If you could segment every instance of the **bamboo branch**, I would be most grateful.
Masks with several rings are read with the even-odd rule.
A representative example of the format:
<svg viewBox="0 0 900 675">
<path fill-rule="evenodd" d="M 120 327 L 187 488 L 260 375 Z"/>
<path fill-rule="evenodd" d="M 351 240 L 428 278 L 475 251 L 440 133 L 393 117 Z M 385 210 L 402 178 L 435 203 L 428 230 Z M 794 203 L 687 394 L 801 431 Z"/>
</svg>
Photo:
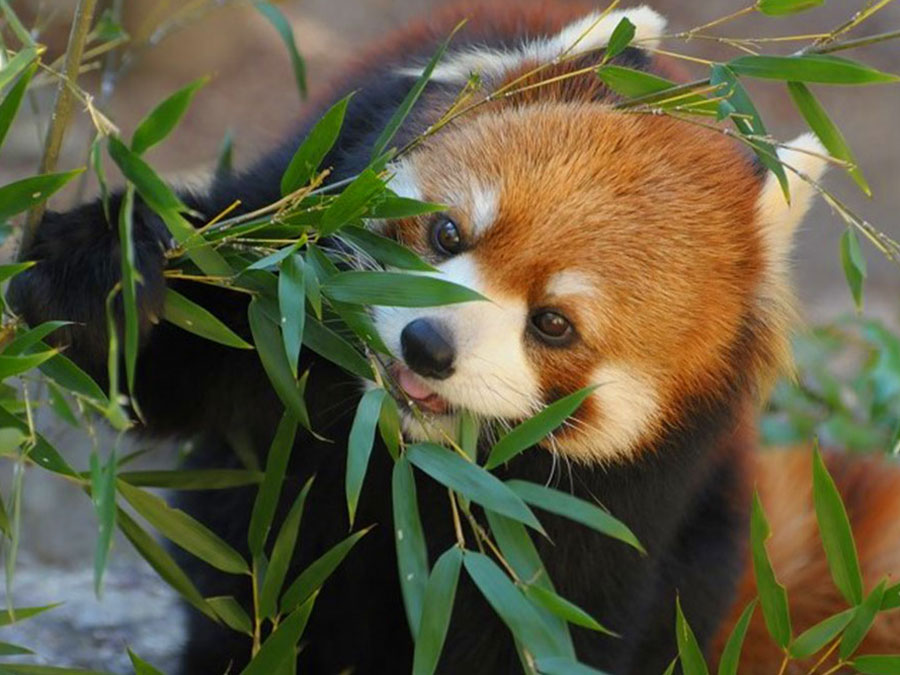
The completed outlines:
<svg viewBox="0 0 900 675">
<path fill-rule="evenodd" d="M 51 173 L 56 168 L 63 140 L 71 117 L 74 99 L 73 94 L 64 80 L 58 85 L 53 114 L 47 134 L 39 173 Z M 64 73 L 66 78 L 73 81 L 77 78 L 87 37 L 91 26 L 97 0 L 79 0 L 76 7 L 66 52 Z M 29 213 L 24 231 L 20 251 L 27 250 L 33 241 L 46 207 L 45 202 L 35 206 Z"/>
</svg>

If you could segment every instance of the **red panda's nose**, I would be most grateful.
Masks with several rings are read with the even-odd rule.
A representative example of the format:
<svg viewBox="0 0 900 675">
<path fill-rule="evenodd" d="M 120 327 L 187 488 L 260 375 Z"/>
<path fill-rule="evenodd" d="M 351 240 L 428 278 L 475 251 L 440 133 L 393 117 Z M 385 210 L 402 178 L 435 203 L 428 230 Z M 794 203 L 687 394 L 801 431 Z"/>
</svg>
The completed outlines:
<svg viewBox="0 0 900 675">
<path fill-rule="evenodd" d="M 409 368 L 421 376 L 439 379 L 446 379 L 452 375 L 456 354 L 452 339 L 447 329 L 436 321 L 421 318 L 413 321 L 406 325 L 401 334 L 402 355 Z"/>
</svg>

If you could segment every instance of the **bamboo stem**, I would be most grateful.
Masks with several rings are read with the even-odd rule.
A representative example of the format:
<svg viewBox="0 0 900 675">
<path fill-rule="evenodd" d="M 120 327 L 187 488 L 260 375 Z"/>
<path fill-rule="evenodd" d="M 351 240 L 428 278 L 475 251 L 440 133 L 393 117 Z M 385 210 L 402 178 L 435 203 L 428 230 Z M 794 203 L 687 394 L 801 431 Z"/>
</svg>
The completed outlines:
<svg viewBox="0 0 900 675">
<path fill-rule="evenodd" d="M 66 130 L 71 117 L 74 100 L 73 93 L 64 81 L 60 81 L 57 90 L 53 113 L 45 142 L 39 173 L 49 173 L 55 170 Z M 76 7 L 66 52 L 64 73 L 66 79 L 73 81 L 77 78 L 87 37 L 91 26 L 97 0 L 79 0 Z M 40 203 L 29 212 L 23 235 L 20 251 L 27 250 L 32 244 L 46 207 L 45 203 Z"/>
</svg>

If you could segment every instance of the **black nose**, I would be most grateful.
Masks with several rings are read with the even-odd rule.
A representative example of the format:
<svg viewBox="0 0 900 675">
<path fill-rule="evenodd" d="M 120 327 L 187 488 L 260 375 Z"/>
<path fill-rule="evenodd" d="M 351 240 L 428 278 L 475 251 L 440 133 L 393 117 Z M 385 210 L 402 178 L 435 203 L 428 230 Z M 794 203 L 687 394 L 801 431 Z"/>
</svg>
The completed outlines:
<svg viewBox="0 0 900 675">
<path fill-rule="evenodd" d="M 401 342 L 403 358 L 408 366 L 419 375 L 439 379 L 445 379 L 452 375 L 455 358 L 455 350 L 452 340 L 445 329 L 439 324 L 427 319 L 416 319 L 405 326 L 401 334 Z"/>
</svg>

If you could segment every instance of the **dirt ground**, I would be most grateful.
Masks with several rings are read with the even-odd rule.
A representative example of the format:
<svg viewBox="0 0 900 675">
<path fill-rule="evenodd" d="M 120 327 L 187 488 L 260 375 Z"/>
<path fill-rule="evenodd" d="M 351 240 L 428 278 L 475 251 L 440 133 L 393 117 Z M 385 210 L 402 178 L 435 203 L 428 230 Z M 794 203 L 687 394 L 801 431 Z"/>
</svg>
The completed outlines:
<svg viewBox="0 0 900 675">
<path fill-rule="evenodd" d="M 0 630 L 0 640 L 27 645 L 42 654 L 36 662 L 130 672 L 124 653 L 126 643 L 168 673 L 181 640 L 182 617 L 171 594 L 121 540 L 116 544 L 103 603 L 92 599 L 91 580 L 94 520 L 88 500 L 78 491 L 34 473 L 27 477 L 24 511 L 26 533 L 17 577 L 15 603 L 20 606 L 66 601 L 62 607 L 32 621 Z M 245 3 L 217 0 L 221 7 L 197 23 L 169 35 L 143 56 L 120 82 L 104 109 L 127 135 L 139 120 L 161 97 L 201 75 L 213 74 L 174 136 L 148 154 L 151 163 L 169 176 L 185 178 L 207 172 L 227 131 L 234 135 L 237 164 L 245 165 L 279 141 L 293 126 L 303 106 L 294 86 L 288 56 L 272 27 Z M 900 137 L 897 132 L 900 87 L 815 89 L 855 150 L 876 196 L 866 200 L 845 176 L 834 170 L 825 183 L 874 224 L 900 239 Z M 329 81 L 358 46 L 378 40 L 412 16 L 442 4 L 433 0 L 289 0 L 279 5 L 292 21 L 313 87 Z M 795 272 L 805 313 L 814 321 L 853 311 L 837 256 L 841 222 L 821 203 L 814 208 L 798 241 Z M 21 115 L 0 155 L 0 185 L 33 173 L 40 153 L 39 136 L 52 100 L 52 89 L 39 90 L 35 103 L 42 116 Z M 778 20 L 752 16 L 719 33 L 736 36 L 811 33 L 832 28 L 865 4 L 862 0 L 841 0 L 806 15 Z M 867 248 L 870 271 L 867 311 L 896 323 L 900 318 L 900 274 Z M 689 29 L 747 5 L 746 0 L 695 1 L 647 0 L 649 4 L 670 17 L 673 29 Z M 805 128 L 780 85 L 755 83 L 752 89 L 774 135 L 788 140 Z M 81 113 L 69 135 L 61 162 L 62 169 L 82 165 L 91 131 L 87 116 Z M 179 5 L 171 0 L 128 0 L 127 27 L 135 36 L 152 24 L 152 12 Z M 48 434 L 77 467 L 83 465 L 90 448 L 81 432 L 53 426 Z M 58 26 L 47 33 L 52 51 L 62 48 L 72 0 L 21 0 L 13 5 L 55 7 Z M 900 44 L 887 43 L 865 51 L 865 60 L 883 69 L 900 73 Z M 900 24 L 900 2 L 887 7 L 866 25 L 865 34 L 895 30 Z M 730 56 L 718 44 L 691 43 L 692 54 L 713 58 Z M 60 209 L 77 198 L 75 189 L 53 202 Z M 165 465 L 170 450 L 163 447 L 150 462 Z M 96 92 L 98 77 L 90 72 L 83 81 Z M 95 188 L 89 183 L 81 193 L 89 197 Z M 4 495 L 9 482 L 0 480 Z"/>
</svg>

